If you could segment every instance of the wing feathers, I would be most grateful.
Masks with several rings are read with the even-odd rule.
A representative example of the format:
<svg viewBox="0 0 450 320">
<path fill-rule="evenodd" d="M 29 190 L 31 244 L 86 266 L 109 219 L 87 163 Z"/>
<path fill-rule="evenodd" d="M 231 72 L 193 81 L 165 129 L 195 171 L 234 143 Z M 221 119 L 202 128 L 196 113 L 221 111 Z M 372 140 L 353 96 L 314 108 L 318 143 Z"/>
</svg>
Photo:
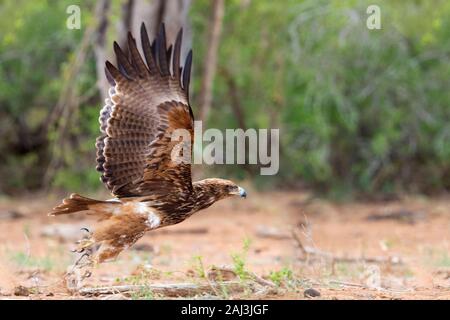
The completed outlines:
<svg viewBox="0 0 450 320">
<path fill-rule="evenodd" d="M 104 165 L 106 158 L 105 160 L 104 151 L 104 146 L 105 148 L 104 139 L 108 136 L 104 135 L 101 135 L 103 136 L 99 136 L 96 140 L 96 146 L 97 152 L 96 157 L 97 163 L 96 170 L 102 173 L 104 172 Z M 103 179 L 102 180 L 104 183 Z"/>
<path fill-rule="evenodd" d="M 143 60 L 142 59 L 137 47 L 135 39 L 133 38 L 130 32 L 128 34 L 128 46 L 130 54 L 131 60 L 140 77 L 142 78 L 148 75 L 149 70 L 147 68 Z"/>
<path fill-rule="evenodd" d="M 128 32 L 128 44 L 130 55 L 130 61 L 117 43 L 114 41 L 114 50 L 117 56 L 118 68 L 117 72 L 120 70 L 121 75 L 131 81 L 138 76 L 144 77 L 147 72 L 153 75 L 158 72 L 162 77 L 171 76 L 179 81 L 179 85 L 187 92 L 191 70 L 192 56 L 191 50 L 186 58 L 184 71 L 180 66 L 180 62 L 182 38 L 182 29 L 178 32 L 175 43 L 167 48 L 165 27 L 162 23 L 158 35 L 151 44 L 144 22 L 141 26 L 141 39 L 142 47 L 146 64 L 144 62 L 137 48 L 135 39 Z M 113 84 L 117 75 L 108 66 L 105 71 L 109 82 Z M 180 79 L 183 72 L 183 80 Z"/>
<path fill-rule="evenodd" d="M 117 59 L 118 66 L 123 75 L 130 80 L 132 80 L 137 77 L 137 75 L 136 71 L 133 66 L 132 66 L 128 60 L 128 59 L 120 47 L 117 42 L 114 42 L 114 51 L 116 55 Z"/>
<path fill-rule="evenodd" d="M 184 90 L 187 92 L 187 96 L 189 96 L 189 89 L 190 77 L 192 61 L 192 50 L 190 50 L 186 58 L 183 74 L 183 82 L 182 80 Z"/>
<path fill-rule="evenodd" d="M 146 59 L 147 65 L 149 70 L 151 74 L 155 74 L 157 71 L 155 56 L 152 51 L 153 51 L 152 46 L 149 39 L 146 28 L 144 23 L 142 23 L 141 28 L 141 41 L 145 59 Z"/>
<path fill-rule="evenodd" d="M 172 71 L 175 79 L 180 79 L 180 74 L 181 70 L 180 65 L 180 58 L 181 48 L 182 34 L 183 32 L 181 28 L 177 35 L 174 47 L 173 58 L 173 62 Z"/>
<path fill-rule="evenodd" d="M 139 196 L 158 193 L 162 195 L 169 193 L 168 188 L 178 188 L 178 192 L 185 193 L 192 189 L 192 185 L 189 164 L 174 164 L 171 159 L 172 149 L 176 142 L 171 140 L 171 133 L 179 127 L 193 131 L 193 114 L 188 102 L 188 91 L 192 60 L 192 51 L 187 55 L 184 68 L 180 64 L 182 29 L 178 32 L 175 42 L 167 47 L 165 28 L 162 24 L 156 39 L 150 42 L 144 23 L 141 27 L 142 58 L 137 47 L 136 40 L 128 32 L 128 55 L 125 54 L 118 44 L 114 41 L 114 50 L 117 60 L 117 68 L 107 60 L 105 64 L 105 73 L 109 83 L 113 86 L 109 93 L 110 97 L 106 101 L 99 118 L 102 135 L 96 139 L 97 155 L 97 170 L 102 173 L 101 179 L 114 194 L 119 197 Z"/>
<path fill-rule="evenodd" d="M 172 55 L 172 51 L 173 47 L 171 44 L 167 50 L 166 55 L 167 66 L 168 64 L 169 75 L 171 74 L 170 71 L 171 64 L 170 63 Z"/>
<path fill-rule="evenodd" d="M 115 82 L 113 77 L 109 71 L 108 68 L 105 67 L 105 74 L 108 82 L 111 86 L 115 86 L 116 83 Z"/>
<path fill-rule="evenodd" d="M 128 78 L 125 78 L 119 70 L 113 65 L 108 61 L 106 61 L 105 64 L 105 69 L 109 74 L 112 78 L 115 83 L 119 82 L 119 81 L 123 82 Z"/>
<path fill-rule="evenodd" d="M 167 76 L 170 74 L 168 66 L 167 55 L 166 39 L 165 28 L 164 24 L 161 24 L 160 30 L 158 36 L 156 40 L 156 50 L 158 59 L 158 63 L 160 70 L 162 76 Z"/>
</svg>

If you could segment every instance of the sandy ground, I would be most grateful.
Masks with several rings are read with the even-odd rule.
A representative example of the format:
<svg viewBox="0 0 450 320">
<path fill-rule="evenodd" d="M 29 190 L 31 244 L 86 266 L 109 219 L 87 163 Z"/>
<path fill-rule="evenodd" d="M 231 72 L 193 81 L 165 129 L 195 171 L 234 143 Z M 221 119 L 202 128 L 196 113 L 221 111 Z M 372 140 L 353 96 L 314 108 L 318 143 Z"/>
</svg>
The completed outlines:
<svg viewBox="0 0 450 320">
<path fill-rule="evenodd" d="M 84 287 L 136 284 L 191 283 L 195 284 L 210 283 L 205 277 L 211 268 L 230 267 L 238 274 L 231 279 L 242 283 L 243 291 L 195 295 L 189 298 L 219 298 L 242 299 L 253 298 L 284 299 L 450 299 L 450 198 L 431 199 L 422 197 L 406 197 L 400 200 L 380 203 L 350 203 L 338 204 L 311 197 L 306 193 L 298 192 L 260 193 L 252 192 L 247 199 L 231 199 L 222 201 L 178 225 L 148 233 L 131 249 L 121 255 L 116 261 L 99 265 L 84 283 Z M 69 293 L 62 277 L 76 257 L 69 251 L 82 235 L 81 227 L 95 228 L 95 222 L 82 214 L 61 218 L 48 218 L 46 212 L 59 201 L 57 196 L 33 196 L 22 199 L 0 199 L 0 299 L 108 299 L 145 298 L 160 299 L 166 296 L 142 291 L 132 294 L 85 296 Z M 249 271 L 275 284 L 267 289 L 258 284 L 258 290 L 249 289 L 245 276 Z M 311 287 L 321 293 L 316 298 L 305 297 L 305 291 Z M 293 230 L 307 252 L 302 251 L 292 234 Z"/>
</svg>

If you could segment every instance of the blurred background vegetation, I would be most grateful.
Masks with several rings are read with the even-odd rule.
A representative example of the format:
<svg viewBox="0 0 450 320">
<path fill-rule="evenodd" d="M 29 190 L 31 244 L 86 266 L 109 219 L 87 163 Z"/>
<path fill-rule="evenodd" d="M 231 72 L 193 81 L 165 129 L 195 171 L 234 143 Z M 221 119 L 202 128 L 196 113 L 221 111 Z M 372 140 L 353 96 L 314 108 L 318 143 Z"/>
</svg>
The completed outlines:
<svg viewBox="0 0 450 320">
<path fill-rule="evenodd" d="M 98 115 L 105 92 L 99 77 L 105 58 L 112 58 L 112 40 L 123 38 L 124 30 L 143 21 L 154 26 L 160 20 L 186 29 L 186 44 L 194 49 L 192 100 L 194 114 L 199 115 L 199 106 L 208 105 L 210 111 L 205 118 L 204 128 L 280 128 L 280 173 L 274 177 L 258 176 L 259 170 L 246 166 L 212 166 L 209 174 L 245 179 L 267 188 L 308 187 L 329 195 L 386 195 L 404 192 L 441 193 L 450 190 L 450 1 L 399 1 L 237 0 L 214 1 L 206 0 L 174 1 L 145 0 L 51 1 L 0 0 L 0 194 L 13 195 L 24 191 L 47 190 L 94 190 L 102 187 L 95 166 L 95 139 L 98 133 Z M 366 26 L 367 6 L 376 3 L 381 9 L 382 30 L 369 30 Z M 67 7 L 73 3 L 81 7 L 81 30 L 71 30 L 66 27 Z M 217 52 L 209 51 L 212 41 L 218 41 Z M 210 91 L 212 101 L 208 103 L 204 91 Z M 212 75 L 211 86 L 204 80 Z M 211 29 L 217 31 L 214 40 Z"/>
</svg>

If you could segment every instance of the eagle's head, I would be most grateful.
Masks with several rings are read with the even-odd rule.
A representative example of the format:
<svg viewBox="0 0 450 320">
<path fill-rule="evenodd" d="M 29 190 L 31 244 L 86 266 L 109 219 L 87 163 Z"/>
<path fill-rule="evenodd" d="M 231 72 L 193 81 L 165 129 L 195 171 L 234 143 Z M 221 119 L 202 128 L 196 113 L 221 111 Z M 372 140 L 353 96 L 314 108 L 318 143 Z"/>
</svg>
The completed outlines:
<svg viewBox="0 0 450 320">
<path fill-rule="evenodd" d="M 231 196 L 239 196 L 246 199 L 247 194 L 244 188 L 239 186 L 230 180 L 217 178 L 208 178 L 210 179 L 205 179 L 201 181 L 204 188 L 216 196 L 217 200 L 225 198 Z"/>
<path fill-rule="evenodd" d="M 246 199 L 247 195 L 245 189 L 237 185 L 232 181 L 224 179 L 219 179 L 215 178 L 217 179 L 208 179 L 211 180 L 215 180 L 212 182 L 216 189 L 218 191 L 222 194 L 224 198 L 230 196 L 239 196 Z"/>
<path fill-rule="evenodd" d="M 246 198 L 247 194 L 244 188 L 240 187 L 232 181 L 224 179 L 216 178 L 203 179 L 205 180 L 198 181 L 193 184 L 197 197 L 198 201 L 204 204 L 200 207 L 206 207 L 219 200 L 224 199 L 228 197 L 235 196 Z"/>
</svg>

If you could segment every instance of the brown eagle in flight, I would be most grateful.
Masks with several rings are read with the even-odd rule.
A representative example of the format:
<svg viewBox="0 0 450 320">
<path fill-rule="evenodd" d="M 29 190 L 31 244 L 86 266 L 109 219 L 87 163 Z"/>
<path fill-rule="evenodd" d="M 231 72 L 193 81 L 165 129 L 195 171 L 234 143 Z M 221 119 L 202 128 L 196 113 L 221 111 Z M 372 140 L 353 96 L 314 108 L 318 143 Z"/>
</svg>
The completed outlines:
<svg viewBox="0 0 450 320">
<path fill-rule="evenodd" d="M 192 49 L 187 56 L 183 67 L 179 64 L 182 36 L 182 29 L 178 34 L 174 45 L 167 47 L 164 25 L 162 25 L 156 38 L 151 44 L 144 23 L 141 27 L 141 37 L 144 60 L 138 50 L 135 39 L 128 32 L 128 55 L 114 41 L 114 50 L 117 60 L 117 68 L 107 60 L 105 70 L 106 76 L 111 86 L 106 104 L 101 110 L 99 119 L 101 135 L 96 139 L 97 157 L 97 169 L 101 174 L 101 180 L 111 192 L 115 198 L 105 201 L 90 199 L 74 193 L 51 211 L 49 215 L 53 216 L 85 211 L 98 217 L 100 222 L 97 228 L 85 239 L 79 241 L 77 251 L 82 252 L 88 249 L 96 248 L 91 261 L 97 263 L 116 258 L 121 251 L 131 246 L 148 231 L 182 222 L 196 212 L 210 206 L 215 202 L 233 195 L 246 197 L 246 191 L 231 181 L 215 178 L 192 182 L 190 162 L 173 161 L 171 156 L 173 147 L 181 141 L 171 139 L 174 130 L 183 129 L 190 132 L 192 149 L 194 117 L 189 102 L 189 84 L 192 59 Z"/>
</svg>

